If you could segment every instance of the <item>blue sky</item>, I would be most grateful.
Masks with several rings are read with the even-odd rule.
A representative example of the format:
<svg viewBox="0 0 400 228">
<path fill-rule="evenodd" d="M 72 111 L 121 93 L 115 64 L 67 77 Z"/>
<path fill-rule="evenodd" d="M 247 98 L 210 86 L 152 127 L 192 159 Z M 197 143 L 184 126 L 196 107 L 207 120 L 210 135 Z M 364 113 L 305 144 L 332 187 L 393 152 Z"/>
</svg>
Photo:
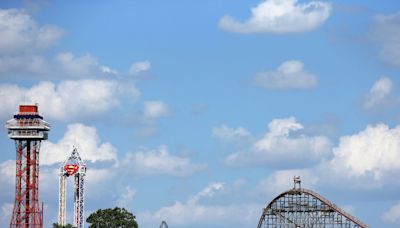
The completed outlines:
<svg viewBox="0 0 400 228">
<path fill-rule="evenodd" d="M 400 170 L 400 131 L 398 77 L 400 66 L 400 3 L 394 0 L 376 1 L 305 1 L 299 0 L 233 1 L 98 1 L 94 2 L 42 1 L 6 1 L 0 2 L 0 118 L 3 123 L 12 117 L 20 102 L 37 102 L 41 113 L 52 126 L 48 141 L 42 143 L 41 160 L 40 200 L 46 203 L 45 222 L 49 224 L 57 221 L 58 180 L 57 169 L 75 145 L 88 166 L 86 197 L 86 215 L 99 208 L 122 206 L 136 214 L 141 228 L 156 227 L 165 219 L 171 227 L 255 227 L 261 215 L 262 208 L 279 193 L 291 188 L 293 175 L 301 175 L 304 186 L 318 192 L 372 227 L 398 227 L 400 223 L 400 200 L 397 194 L 400 184 L 395 174 Z M 0 187 L 1 227 L 8 224 L 14 196 L 15 149 L 5 130 L 0 132 Z M 72 222 L 72 195 L 68 195 L 68 221 Z"/>
</svg>

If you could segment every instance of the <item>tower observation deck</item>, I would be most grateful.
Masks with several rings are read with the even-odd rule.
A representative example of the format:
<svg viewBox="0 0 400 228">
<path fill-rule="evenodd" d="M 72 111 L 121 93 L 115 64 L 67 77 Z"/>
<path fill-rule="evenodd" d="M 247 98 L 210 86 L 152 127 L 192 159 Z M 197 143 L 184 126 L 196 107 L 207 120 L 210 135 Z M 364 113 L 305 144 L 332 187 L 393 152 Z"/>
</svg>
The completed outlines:
<svg viewBox="0 0 400 228">
<path fill-rule="evenodd" d="M 39 155 L 41 140 L 46 140 L 51 126 L 38 114 L 38 104 L 33 105 L 19 105 L 19 112 L 14 115 L 13 119 L 7 121 L 5 126 L 8 130 L 8 134 L 9 138 L 15 141 L 16 151 L 16 171 L 15 194 L 15 200 L 10 224 L 10 228 L 43 228 L 43 205 L 41 211 L 39 204 L 38 196 L 39 184 Z"/>
</svg>

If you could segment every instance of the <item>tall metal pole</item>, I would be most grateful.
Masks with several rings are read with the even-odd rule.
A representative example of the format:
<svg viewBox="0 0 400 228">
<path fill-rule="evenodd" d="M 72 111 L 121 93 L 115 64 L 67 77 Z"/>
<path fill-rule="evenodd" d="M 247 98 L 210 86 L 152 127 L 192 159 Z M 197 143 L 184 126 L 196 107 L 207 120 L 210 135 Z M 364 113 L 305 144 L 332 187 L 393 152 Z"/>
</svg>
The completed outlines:
<svg viewBox="0 0 400 228">
<path fill-rule="evenodd" d="M 66 178 L 64 174 L 63 168 L 61 168 L 59 176 L 59 221 L 59 225 L 64 226 L 66 225 L 66 187 L 65 189 L 66 185 L 65 182 Z"/>
</svg>

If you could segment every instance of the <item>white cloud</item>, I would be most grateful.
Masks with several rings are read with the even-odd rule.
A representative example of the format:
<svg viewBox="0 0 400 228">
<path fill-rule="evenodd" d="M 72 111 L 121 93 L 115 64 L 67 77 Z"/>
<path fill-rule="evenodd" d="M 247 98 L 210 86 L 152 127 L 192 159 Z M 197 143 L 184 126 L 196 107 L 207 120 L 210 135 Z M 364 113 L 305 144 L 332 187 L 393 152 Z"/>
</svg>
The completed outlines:
<svg viewBox="0 0 400 228">
<path fill-rule="evenodd" d="M 160 101 L 148 101 L 144 103 L 144 118 L 153 119 L 168 116 L 169 112 L 170 112 L 168 107 L 164 102 Z"/>
<path fill-rule="evenodd" d="M 102 76 L 119 74 L 118 72 L 110 67 L 99 64 L 96 58 L 88 54 L 80 56 L 76 56 L 69 52 L 59 53 L 52 59 L 45 57 L 44 52 L 55 44 L 61 38 L 64 33 L 62 29 L 56 26 L 39 26 L 33 18 L 24 10 L 10 9 L 0 9 L 0 77 L 31 79 L 32 78 L 51 79 L 58 78 L 92 78 Z"/>
<path fill-rule="evenodd" d="M 7 160 L 1 163 L 0 164 L 0 175 L 2 178 L 0 179 L 2 184 L 1 185 L 2 187 L 5 183 L 9 184 L 14 182 L 15 176 L 15 160 Z"/>
<path fill-rule="evenodd" d="M 33 86 L 29 89 L 20 87 L 16 85 L 8 85 L 6 84 L 0 85 L 0 98 L 3 102 L 0 112 L 0 117 L 9 117 L 14 113 L 21 102 L 30 102 L 39 104 L 39 110 L 45 118 L 59 120 L 69 120 L 77 118 L 81 118 L 87 116 L 95 116 L 106 112 L 119 105 L 119 96 L 122 89 L 127 87 L 127 85 L 122 85 L 115 81 L 107 80 L 79 80 L 75 81 L 63 81 L 57 84 L 51 82 L 45 81 Z M 130 90 L 132 95 L 138 97 L 140 92 L 132 85 Z"/>
<path fill-rule="evenodd" d="M 386 222 L 391 223 L 400 223 L 400 203 L 398 203 L 393 206 L 387 211 L 382 215 L 382 219 Z"/>
<path fill-rule="evenodd" d="M 40 200 L 53 199 L 58 197 L 59 185 L 58 187 L 59 177 L 59 167 L 61 163 L 56 167 L 52 167 L 44 166 L 42 166 L 47 164 L 42 164 L 42 157 L 43 157 L 41 153 L 43 152 L 41 148 L 40 155 L 40 167 L 39 178 L 40 194 L 39 196 Z M 66 157 L 64 157 L 65 161 Z"/>
<path fill-rule="evenodd" d="M 112 74 L 117 75 L 118 73 L 118 71 L 114 69 L 109 68 L 111 67 L 105 66 L 100 66 L 101 73 L 102 72 L 108 74 Z"/>
<path fill-rule="evenodd" d="M 50 165 L 63 162 L 70 154 L 72 150 L 72 146 L 76 146 L 83 160 L 94 162 L 103 161 L 117 161 L 117 153 L 115 148 L 109 143 L 101 143 L 101 142 L 97 133 L 96 128 L 77 123 L 68 125 L 68 129 L 63 138 L 56 143 L 45 141 L 42 143 L 41 160 L 41 165 Z"/>
<path fill-rule="evenodd" d="M 89 54 L 86 54 L 82 56 L 76 56 L 68 51 L 63 53 L 59 53 L 55 58 L 56 68 L 52 71 L 58 72 L 63 76 L 69 78 L 91 78 L 98 77 L 105 74 L 111 74 L 113 75 L 118 74 L 116 70 L 109 68 L 111 67 L 101 65 L 96 58 Z M 50 74 L 51 72 L 47 72 Z"/>
<path fill-rule="evenodd" d="M 14 192 L 15 187 L 13 186 L 15 183 L 15 170 L 16 172 L 15 165 L 15 160 L 7 160 L 0 163 L 0 197 L 4 203 L 9 202 L 9 203 L 13 202 Z M 1 221 L 1 217 L 0 220 Z"/>
<path fill-rule="evenodd" d="M 43 26 L 39 26 L 24 10 L 10 9 L 0 9 L 0 55 L 15 55 L 39 52 L 53 45 L 63 35 L 63 31 L 58 27 L 49 25 Z"/>
<path fill-rule="evenodd" d="M 158 132 L 157 123 L 161 118 L 168 117 L 171 113 L 170 109 L 166 103 L 162 101 L 145 101 L 144 104 L 143 110 L 131 116 L 131 120 L 139 126 L 135 130 L 135 137 L 142 138 L 147 138 L 156 135 Z"/>
<path fill-rule="evenodd" d="M 337 172 L 348 178 L 372 175 L 374 181 L 381 182 L 386 178 L 390 177 L 394 171 L 398 172 L 400 169 L 400 125 L 394 128 L 390 128 L 384 124 L 380 124 L 373 126 L 369 126 L 364 130 L 355 134 L 341 137 L 338 147 L 334 148 L 333 151 L 334 156 L 329 165 Z"/>
<path fill-rule="evenodd" d="M 392 91 L 393 84 L 390 78 L 386 77 L 382 77 L 377 81 L 375 82 L 369 91 L 366 95 L 363 105 L 364 109 L 370 109 L 383 104 L 384 102 L 385 104 L 385 99 Z"/>
<path fill-rule="evenodd" d="M 290 133 L 303 129 L 302 125 L 296 121 L 294 117 L 283 119 L 275 119 L 270 122 L 268 126 L 269 130 L 263 137 L 255 141 L 250 148 L 241 152 L 237 152 L 230 155 L 225 159 L 228 165 L 237 166 L 259 164 L 265 164 L 279 166 L 286 164 L 301 166 L 307 165 L 321 161 L 330 154 L 331 144 L 329 138 L 322 136 L 308 136 L 303 134 L 299 134 L 292 137 Z"/>
<path fill-rule="evenodd" d="M 320 26 L 330 16 L 331 4 L 329 3 L 318 1 L 313 1 L 306 3 L 298 3 L 297 0 L 265 0 L 255 7 L 251 9 L 251 17 L 245 22 L 240 22 L 228 15 L 225 15 L 219 22 L 219 27 L 227 31 L 239 33 L 260 33 L 262 32 L 280 34 L 305 32 L 313 30 Z"/>
<path fill-rule="evenodd" d="M 132 208 L 132 203 L 133 199 L 136 194 L 136 190 L 132 189 L 130 186 L 126 186 L 124 189 L 124 191 L 120 193 L 120 197 L 117 200 L 117 205 L 121 207 L 128 208 L 126 209 Z"/>
<path fill-rule="evenodd" d="M 389 15 L 379 15 L 374 18 L 374 23 L 370 32 L 370 38 L 377 43 L 380 47 L 380 56 L 383 61 L 392 65 L 396 66 L 400 66 L 400 22 L 399 24 L 400 16 L 400 11 L 395 14 Z"/>
<path fill-rule="evenodd" d="M 225 125 L 220 125 L 222 126 L 214 127 L 212 130 L 212 136 L 222 140 L 235 140 L 250 137 L 251 135 L 249 131 L 242 127 L 235 128 L 231 128 Z"/>
<path fill-rule="evenodd" d="M 255 85 L 263 87 L 269 89 L 306 89 L 315 87 L 318 81 L 318 77 L 304 70 L 304 65 L 301 61 L 293 60 L 290 61 L 286 61 L 281 64 L 276 71 L 265 72 L 257 74 L 252 80 Z"/>
<path fill-rule="evenodd" d="M 150 62 L 146 60 L 147 61 L 143 61 L 132 63 L 132 64 L 129 71 L 129 74 L 134 76 L 144 72 L 149 71 L 151 67 L 151 63 Z"/>
<path fill-rule="evenodd" d="M 211 184 L 199 193 L 191 197 L 185 202 L 176 201 L 173 205 L 161 208 L 154 213 L 146 212 L 138 215 L 138 219 L 144 223 L 153 225 L 154 221 L 161 221 L 163 220 L 168 221 L 168 224 L 178 227 L 187 227 L 194 224 L 201 224 L 205 226 L 218 225 L 222 223 L 229 225 L 235 225 L 235 226 L 252 223 L 258 219 L 261 214 L 261 205 L 248 204 L 242 205 L 206 205 L 199 202 L 204 198 L 212 198 L 216 192 L 221 191 L 223 188 L 224 184 L 216 182 Z"/>
<path fill-rule="evenodd" d="M 398 188 L 400 183 L 396 175 L 400 169 L 400 125 L 390 129 L 386 124 L 368 125 L 364 130 L 353 134 L 340 137 L 338 145 L 332 149 L 332 157 L 328 160 L 321 160 L 320 163 L 302 170 L 312 174 L 311 179 L 316 182 L 320 186 L 328 186 L 338 189 L 371 191 L 384 188 L 389 189 Z"/>
<path fill-rule="evenodd" d="M 215 193 L 224 188 L 224 183 L 219 182 L 216 182 L 212 183 L 208 186 L 205 188 L 191 199 L 190 201 L 197 202 L 198 202 L 200 198 L 205 197 L 212 197 L 216 194 Z"/>
<path fill-rule="evenodd" d="M 188 176 L 194 173 L 206 168 L 206 165 L 193 163 L 189 158 L 186 158 L 172 155 L 168 152 L 168 148 L 165 146 L 161 146 L 155 150 L 151 150 L 147 151 L 143 149 L 133 153 L 128 153 L 122 163 L 128 170 L 132 170 L 135 174 L 150 175 L 160 175 L 183 176 Z"/>
<path fill-rule="evenodd" d="M 289 170 L 281 170 L 273 172 L 271 175 L 264 179 L 259 182 L 255 190 L 257 194 L 266 195 L 272 197 L 280 193 L 293 188 L 294 186 L 292 181 L 294 176 L 300 176 L 301 180 L 305 180 L 302 183 L 302 187 L 306 188 L 311 189 L 317 184 L 318 180 L 318 175 L 314 173 L 308 169 L 291 169 Z"/>
<path fill-rule="evenodd" d="M 35 54 L 29 54 L 10 56 L 0 56 L 0 76 L 5 78 L 30 79 L 34 78 L 47 79 L 64 79 L 69 78 L 69 79 L 92 78 L 104 78 L 111 75 L 114 76 L 119 74 L 116 70 L 111 68 L 108 66 L 101 65 L 95 57 L 89 54 L 77 56 L 69 52 L 63 52 L 57 54 L 53 59 L 44 57 L 43 55 Z"/>
<path fill-rule="evenodd" d="M 0 224 L 5 224 L 9 225 L 10 219 L 11 219 L 11 215 L 13 210 L 13 204 L 11 203 L 4 203 L 4 201 L 2 201 L 1 213 L 0 220 Z"/>
<path fill-rule="evenodd" d="M 4 56 L 0 57 L 0 74 L 10 76 L 18 75 L 24 73 L 28 73 L 31 75 L 40 75 L 47 74 L 46 70 L 49 66 L 49 65 L 46 59 L 39 55 L 25 55 L 21 56 Z"/>
</svg>

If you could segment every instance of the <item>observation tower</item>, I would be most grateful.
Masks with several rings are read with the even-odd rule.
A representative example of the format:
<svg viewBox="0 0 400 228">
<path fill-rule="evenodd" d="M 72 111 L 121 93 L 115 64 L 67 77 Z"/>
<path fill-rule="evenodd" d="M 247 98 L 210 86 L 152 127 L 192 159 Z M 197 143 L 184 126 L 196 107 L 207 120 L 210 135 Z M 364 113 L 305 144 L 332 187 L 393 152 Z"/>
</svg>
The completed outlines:
<svg viewBox="0 0 400 228">
<path fill-rule="evenodd" d="M 43 228 L 43 203 L 42 205 L 42 209 L 40 209 L 38 197 L 39 185 L 39 155 L 41 140 L 46 140 L 48 137 L 48 131 L 50 130 L 50 126 L 38 112 L 38 104 L 33 105 L 19 105 L 19 112 L 15 114 L 13 119 L 7 121 L 5 126 L 8 130 L 8 134 L 9 138 L 15 141 L 16 151 L 16 171 L 15 194 L 15 200 L 10 224 L 10 228 Z"/>
</svg>

